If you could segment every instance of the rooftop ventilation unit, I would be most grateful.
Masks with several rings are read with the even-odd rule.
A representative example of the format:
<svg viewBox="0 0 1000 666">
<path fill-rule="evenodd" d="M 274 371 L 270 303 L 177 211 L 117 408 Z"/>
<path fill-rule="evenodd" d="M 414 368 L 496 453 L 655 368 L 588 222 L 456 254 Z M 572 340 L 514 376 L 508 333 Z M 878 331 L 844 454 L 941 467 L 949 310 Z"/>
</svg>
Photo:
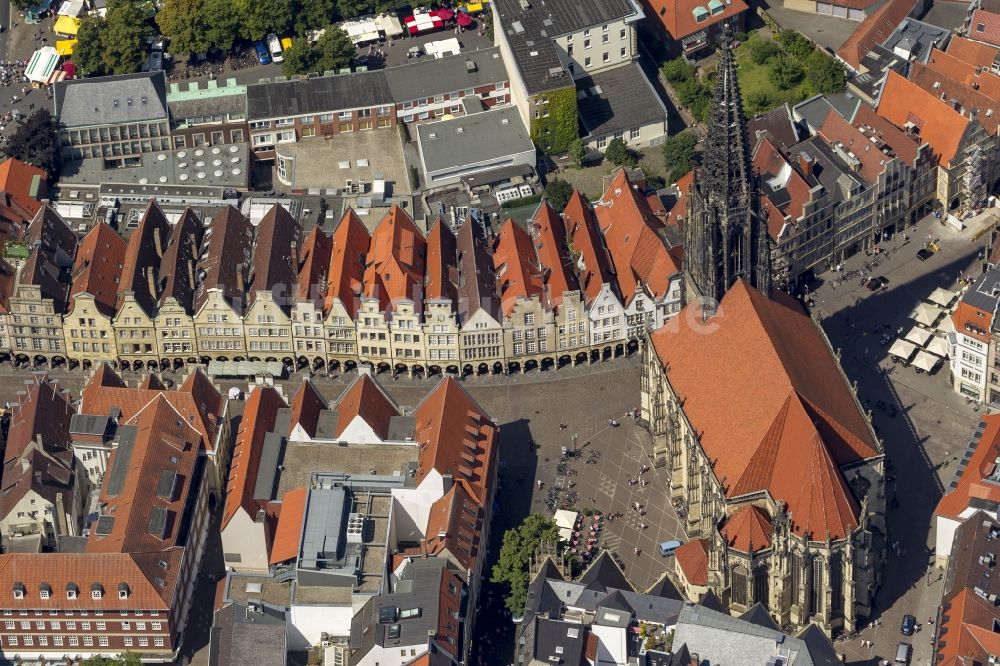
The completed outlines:
<svg viewBox="0 0 1000 666">
<path fill-rule="evenodd" d="M 363 537 L 365 518 L 362 514 L 354 513 L 350 513 L 348 519 L 346 533 L 346 539 L 348 543 L 362 543 Z"/>
</svg>

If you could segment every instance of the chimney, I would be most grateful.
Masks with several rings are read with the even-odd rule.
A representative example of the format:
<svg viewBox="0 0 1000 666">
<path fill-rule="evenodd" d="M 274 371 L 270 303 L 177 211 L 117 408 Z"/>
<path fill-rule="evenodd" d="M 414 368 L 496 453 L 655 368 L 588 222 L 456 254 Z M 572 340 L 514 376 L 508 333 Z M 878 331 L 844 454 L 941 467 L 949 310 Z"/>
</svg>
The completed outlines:
<svg viewBox="0 0 1000 666">
<path fill-rule="evenodd" d="M 811 156 L 804 152 L 799 152 L 798 161 L 800 172 L 805 176 L 812 176 L 813 172 L 813 168 L 815 161 Z"/>
</svg>

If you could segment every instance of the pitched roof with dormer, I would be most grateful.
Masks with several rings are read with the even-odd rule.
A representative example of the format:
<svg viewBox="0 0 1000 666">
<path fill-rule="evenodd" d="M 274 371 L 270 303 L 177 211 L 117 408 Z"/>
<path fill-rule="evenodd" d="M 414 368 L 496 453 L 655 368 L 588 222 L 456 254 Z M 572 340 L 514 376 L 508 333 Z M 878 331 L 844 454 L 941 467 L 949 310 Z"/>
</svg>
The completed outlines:
<svg viewBox="0 0 1000 666">
<path fill-rule="evenodd" d="M 453 309 L 457 307 L 457 239 L 445 222 L 439 217 L 433 224 L 427 238 L 427 265 L 425 281 L 425 299 L 444 302 L 450 302 Z"/>
<path fill-rule="evenodd" d="M 844 537 L 858 526 L 858 505 L 839 468 L 880 455 L 880 447 L 823 335 L 798 303 L 779 292 L 772 300 L 740 280 L 724 295 L 718 312 L 703 323 L 700 317 L 682 311 L 674 321 L 680 322 L 654 331 L 650 339 L 670 382 L 727 497 L 731 498 L 765 490 L 788 506 L 793 533 L 817 539 Z M 725 399 L 720 399 L 718 386 L 726 386 Z"/>
<path fill-rule="evenodd" d="M 367 229 L 352 209 L 347 210 L 334 232 L 329 272 L 329 285 L 327 289 L 324 312 L 328 314 L 335 300 L 339 299 L 353 320 L 357 312 L 357 307 L 364 290 L 365 268 L 371 241 L 371 237 Z"/>
<path fill-rule="evenodd" d="M 575 263 L 575 267 L 581 289 L 586 297 L 588 305 L 600 294 L 603 284 L 609 284 L 614 292 L 617 293 L 617 283 L 613 271 L 611 258 L 600 235 L 594 211 L 579 192 L 574 190 L 564 211 L 564 219 L 573 247 L 579 255 Z"/>
<path fill-rule="evenodd" d="M 383 312 L 392 309 L 399 300 L 408 300 L 413 302 L 418 312 L 422 310 L 423 288 L 425 274 L 426 240 L 407 213 L 395 204 L 379 224 L 372 236 L 367 266 L 364 276 L 364 294 L 366 298 L 378 299 Z"/>
<path fill-rule="evenodd" d="M 0 190 L 8 196 L 15 207 L 29 219 L 36 214 L 41 205 L 39 196 L 44 193 L 48 176 L 45 171 L 15 158 L 9 158 L 0 164 Z"/>
<path fill-rule="evenodd" d="M 39 286 L 42 299 L 52 299 L 56 312 L 62 312 L 68 300 L 70 283 L 68 270 L 72 265 L 77 246 L 76 233 L 50 205 L 43 204 L 28 226 L 24 236 L 24 243 L 28 246 L 29 255 L 18 273 L 18 284 Z"/>
<path fill-rule="evenodd" d="M 389 433 L 390 421 L 393 417 L 402 415 L 402 411 L 374 379 L 366 374 L 360 374 L 338 399 L 335 408 L 337 412 L 337 421 L 333 437 L 340 437 L 356 417 L 360 417 L 380 439 L 386 439 Z"/>
<path fill-rule="evenodd" d="M 174 299 L 189 314 L 193 313 L 193 302 L 197 281 L 197 263 L 199 259 L 204 228 L 202 223 L 190 208 L 185 208 L 180 218 L 174 225 L 161 260 L 159 270 L 159 305 L 161 306 L 169 299 Z"/>
<path fill-rule="evenodd" d="M 956 155 L 971 122 L 959 112 L 936 96 L 894 72 L 889 72 L 883 87 L 882 95 L 877 108 L 878 114 L 902 128 L 909 124 L 939 157 L 942 164 L 948 168 Z"/>
<path fill-rule="evenodd" d="M 504 316 L 509 316 L 513 311 L 518 301 L 522 299 L 543 298 L 544 282 L 532 241 L 527 231 L 509 218 L 499 230 L 494 248 L 493 261 L 497 282 L 497 290 Z"/>
<path fill-rule="evenodd" d="M 547 201 L 543 199 L 530 223 L 530 232 L 543 274 L 545 304 L 548 309 L 555 310 L 561 306 L 564 293 L 579 291 L 579 285 L 574 270 L 573 262 L 569 252 L 567 230 L 562 218 Z"/>
<path fill-rule="evenodd" d="M 244 313 L 245 299 L 245 281 L 249 274 L 253 251 L 253 228 L 249 220 L 230 204 L 217 212 L 211 221 L 207 246 L 202 259 L 198 264 L 199 282 L 194 298 L 194 310 L 197 314 L 205 304 L 211 291 L 219 291 L 224 300 L 240 314 Z"/>
<path fill-rule="evenodd" d="M 105 316 L 114 316 L 127 246 L 126 242 L 106 223 L 99 221 L 88 233 L 79 245 L 74 264 L 68 311 L 73 309 L 75 296 L 85 293 L 93 295 L 95 305 Z"/>
<path fill-rule="evenodd" d="M 328 280 L 333 243 L 330 237 L 325 234 L 320 227 L 316 225 L 303 242 L 299 260 L 297 284 L 295 296 L 298 301 L 313 301 L 321 304 L 328 288 Z"/>
<path fill-rule="evenodd" d="M 1000 51 L 997 47 L 968 39 L 954 34 L 947 45 L 946 52 L 950 55 L 979 68 L 991 69 L 1000 58 Z"/>
<path fill-rule="evenodd" d="M 172 227 L 154 198 L 148 204 L 138 226 L 130 235 L 124 262 L 124 268 L 121 279 L 116 310 L 120 310 L 125 302 L 127 294 L 131 293 L 144 312 L 151 317 L 155 314 L 159 296 L 158 276 L 162 257 Z"/>
<path fill-rule="evenodd" d="M 299 224 L 283 206 L 275 204 L 263 217 L 257 227 L 248 290 L 248 307 L 254 304 L 258 295 L 263 292 L 270 292 L 274 303 L 287 312 L 294 299 L 298 262 L 298 254 L 301 230 Z"/>
</svg>

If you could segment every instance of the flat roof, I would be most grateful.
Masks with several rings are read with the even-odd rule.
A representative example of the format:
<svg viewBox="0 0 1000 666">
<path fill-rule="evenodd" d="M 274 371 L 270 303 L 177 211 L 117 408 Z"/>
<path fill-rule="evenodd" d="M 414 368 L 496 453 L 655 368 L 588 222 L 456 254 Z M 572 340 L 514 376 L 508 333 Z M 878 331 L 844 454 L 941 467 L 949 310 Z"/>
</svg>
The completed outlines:
<svg viewBox="0 0 1000 666">
<path fill-rule="evenodd" d="M 480 162 L 534 150 L 534 146 L 515 106 L 506 106 L 492 110 L 451 119 L 417 125 L 418 142 L 425 168 L 431 173 L 468 164 L 472 161 Z"/>
<path fill-rule="evenodd" d="M 647 125 L 657 122 L 663 123 L 665 128 L 667 112 L 662 102 L 655 93 L 638 63 L 634 62 L 577 80 L 577 101 L 579 114 L 585 131 L 592 137 L 599 137 L 618 131 Z"/>
<path fill-rule="evenodd" d="M 97 185 L 112 183 L 129 185 L 174 186 L 210 186 L 246 190 L 249 186 L 249 146 L 245 143 L 221 146 L 143 153 L 138 156 L 135 165 L 118 168 L 107 168 L 103 157 L 66 162 L 62 168 L 60 180 L 64 188 L 70 185 Z"/>
<path fill-rule="evenodd" d="M 383 69 L 374 71 L 316 77 L 303 80 L 266 82 L 248 85 L 247 90 L 247 116 L 249 120 L 271 118 L 278 118 L 392 104 L 394 101 Z"/>
<path fill-rule="evenodd" d="M 410 64 L 389 68 L 384 70 L 392 96 L 397 103 L 430 97 L 444 93 L 487 85 L 508 80 L 508 75 L 498 48 L 490 48 L 477 51 L 470 51 L 438 59 L 426 58 Z"/>
<path fill-rule="evenodd" d="M 391 476 L 397 473 L 405 478 L 408 469 L 415 466 L 419 451 L 417 444 L 342 444 L 330 441 L 310 442 L 292 442 L 286 444 L 278 485 L 277 496 L 280 500 L 288 490 L 308 486 L 313 474 L 317 472 L 338 472 L 355 475 L 368 475 L 374 468 L 376 475 Z"/>
</svg>

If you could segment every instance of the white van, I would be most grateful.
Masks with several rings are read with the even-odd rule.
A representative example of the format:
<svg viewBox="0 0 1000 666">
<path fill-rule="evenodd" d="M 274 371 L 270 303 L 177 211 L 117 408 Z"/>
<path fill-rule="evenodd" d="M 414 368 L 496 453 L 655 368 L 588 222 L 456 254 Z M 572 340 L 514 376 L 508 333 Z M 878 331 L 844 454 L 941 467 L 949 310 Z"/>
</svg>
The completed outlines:
<svg viewBox="0 0 1000 666">
<path fill-rule="evenodd" d="M 269 33 L 266 38 L 266 42 L 271 55 L 272 60 L 275 62 L 283 62 L 283 50 L 279 39 L 275 33 Z"/>
<path fill-rule="evenodd" d="M 909 664 L 911 653 L 911 646 L 909 643 L 899 642 L 897 646 L 894 663 L 903 666 Z"/>
</svg>

